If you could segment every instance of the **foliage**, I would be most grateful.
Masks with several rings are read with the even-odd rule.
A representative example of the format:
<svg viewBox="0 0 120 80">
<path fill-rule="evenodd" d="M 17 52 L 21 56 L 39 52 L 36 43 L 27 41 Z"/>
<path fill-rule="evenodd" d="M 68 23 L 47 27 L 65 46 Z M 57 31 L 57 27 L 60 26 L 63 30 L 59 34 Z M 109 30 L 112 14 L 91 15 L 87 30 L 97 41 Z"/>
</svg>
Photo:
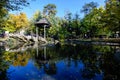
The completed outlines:
<svg viewBox="0 0 120 80">
<path fill-rule="evenodd" d="M 116 34 L 116 31 L 119 31 L 120 28 L 119 23 L 119 19 L 120 21 L 118 14 L 120 13 L 119 10 L 120 12 L 119 8 L 120 2 L 119 2 L 115 0 L 110 0 L 106 1 L 106 3 L 105 8 L 101 7 L 100 8 L 92 7 L 89 5 L 91 3 L 86 4 L 84 8 L 83 6 L 83 12 L 86 13 L 87 13 L 83 19 L 82 22 L 82 26 L 84 26 L 84 28 L 82 28 L 86 31 L 84 33 L 88 35 L 86 36 L 93 37 L 100 35 L 105 35 L 109 37 L 112 36 L 112 33 Z"/>
<path fill-rule="evenodd" d="M 26 6 L 30 3 L 26 0 L 16 0 L 18 1 L 14 0 L 0 0 L 0 28 L 1 28 L 7 25 L 7 23 L 6 23 L 8 16 L 7 18 L 8 12 L 12 10 L 13 11 L 22 9 L 23 6 Z"/>
<path fill-rule="evenodd" d="M 29 22 L 29 26 L 27 30 L 26 29 L 26 34 L 32 34 L 30 33 L 35 34 L 36 30 L 36 28 L 34 24 L 35 24 L 35 22 L 39 21 L 43 16 L 41 12 L 42 11 L 37 10 L 33 15 Z"/>
<path fill-rule="evenodd" d="M 8 18 L 7 23 L 4 28 L 4 29 L 11 32 L 15 32 L 21 29 L 22 28 L 24 28 L 28 26 L 28 21 L 27 17 L 25 13 L 21 13 L 17 15 L 11 14 L 9 16 L 9 20 Z"/>
<path fill-rule="evenodd" d="M 103 15 L 102 16 L 104 22 L 105 20 L 105 25 L 104 26 L 108 28 L 110 30 L 114 32 L 119 31 L 120 31 L 120 15 L 119 17 L 120 13 L 120 2 L 117 0 L 107 0 L 106 3 L 105 7 L 105 11 Z"/>
<path fill-rule="evenodd" d="M 46 15 L 56 15 L 57 10 L 56 9 L 56 5 L 54 4 L 49 4 L 45 6 L 44 5 L 43 14 Z"/>
<path fill-rule="evenodd" d="M 12 14 L 8 15 L 8 13 L 7 8 L 4 7 L 0 9 L 3 14 L 0 14 L 0 26 L 4 27 L 4 29 L 9 31 L 11 32 L 15 32 L 16 30 L 20 30 L 20 29 L 25 27 L 28 26 L 30 26 L 26 28 L 26 34 L 32 34 L 32 35 L 36 34 L 36 29 L 35 25 L 34 25 L 36 21 L 38 21 L 43 18 L 47 18 L 51 25 L 52 26 L 48 29 L 47 27 L 47 36 L 50 37 L 55 37 L 61 39 L 66 39 L 83 38 L 89 38 L 98 37 L 102 35 L 107 35 L 105 36 L 110 37 L 116 34 L 118 32 L 120 37 L 120 7 L 120 1 L 116 0 L 106 0 L 106 2 L 105 7 L 97 7 L 98 4 L 95 2 L 86 3 L 80 11 L 85 13 L 85 16 L 81 19 L 79 13 L 73 14 L 72 13 L 68 11 L 65 15 L 64 18 L 62 18 L 55 16 L 57 12 L 56 8 L 57 8 L 55 4 L 48 4 L 44 6 L 43 11 L 36 11 L 31 19 L 28 21 L 26 16 L 25 13 L 21 13 L 17 15 Z M 43 28 L 39 28 L 39 34 L 43 35 Z M 13 10 L 18 10 L 14 8 L 13 8 Z M 17 9 L 20 9 L 20 7 L 18 4 L 19 8 Z M 20 6 L 24 6 L 26 5 L 22 5 Z"/>
<path fill-rule="evenodd" d="M 0 28 L 4 27 L 6 24 L 7 16 L 8 12 L 5 8 L 1 8 L 0 11 Z"/>
<path fill-rule="evenodd" d="M 98 4 L 95 2 L 91 2 L 89 3 L 88 3 L 84 5 L 82 10 L 81 11 L 82 13 L 83 11 L 86 15 L 90 13 L 92 9 L 96 8 Z"/>
<path fill-rule="evenodd" d="M 3 7 L 4 8 L 8 10 L 18 10 L 22 8 L 22 6 L 26 6 L 30 3 L 26 0 L 16 0 L 18 1 L 12 0 L 0 0 L 0 11 Z"/>
<path fill-rule="evenodd" d="M 58 35 L 59 30 L 60 26 L 60 19 L 59 18 L 54 16 L 50 16 L 48 19 L 50 22 L 51 26 L 49 30 L 49 34 L 55 36 L 53 35 Z"/>
<path fill-rule="evenodd" d="M 14 59 L 13 64 L 15 66 L 23 66 L 27 65 L 28 61 L 30 57 L 30 54 L 24 53 L 23 54 L 19 54 L 15 55 L 18 56 Z"/>
</svg>

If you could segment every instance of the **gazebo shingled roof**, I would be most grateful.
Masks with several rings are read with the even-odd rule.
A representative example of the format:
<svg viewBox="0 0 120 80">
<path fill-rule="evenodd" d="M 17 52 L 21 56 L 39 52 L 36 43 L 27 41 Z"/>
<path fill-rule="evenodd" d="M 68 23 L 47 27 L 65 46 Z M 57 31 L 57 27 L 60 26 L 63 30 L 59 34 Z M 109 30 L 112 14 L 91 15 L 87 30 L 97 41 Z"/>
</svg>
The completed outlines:
<svg viewBox="0 0 120 80">
<path fill-rule="evenodd" d="M 37 23 L 36 21 L 35 25 L 38 27 L 44 27 L 41 25 L 48 25 L 45 27 L 50 27 L 50 22 L 45 18 L 40 19 Z"/>
</svg>

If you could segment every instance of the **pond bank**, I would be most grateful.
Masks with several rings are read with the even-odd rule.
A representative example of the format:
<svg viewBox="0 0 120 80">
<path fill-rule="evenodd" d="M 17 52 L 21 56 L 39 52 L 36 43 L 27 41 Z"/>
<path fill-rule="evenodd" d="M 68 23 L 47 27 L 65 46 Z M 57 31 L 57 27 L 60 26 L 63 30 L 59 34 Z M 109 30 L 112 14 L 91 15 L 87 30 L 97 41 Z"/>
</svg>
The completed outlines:
<svg viewBox="0 0 120 80">
<path fill-rule="evenodd" d="M 102 39 L 95 38 L 93 39 L 71 39 L 63 41 L 60 41 L 61 44 L 84 44 L 84 45 L 88 44 L 101 45 L 120 45 L 120 38 L 116 38 Z M 9 45 L 14 44 L 18 45 L 21 44 L 34 44 L 37 42 L 35 41 L 31 40 L 33 39 L 27 40 L 26 41 L 19 38 L 0 38 L 0 45 L 9 44 Z M 50 44 L 55 44 L 53 42 L 49 41 L 47 43 L 42 41 L 39 41 L 38 43 L 42 45 L 43 44 L 47 44 L 45 45 Z"/>
<path fill-rule="evenodd" d="M 95 38 L 93 39 L 71 39 L 63 41 L 65 44 L 88 44 L 101 45 L 120 45 L 120 38 L 116 38 L 102 39 Z"/>
</svg>

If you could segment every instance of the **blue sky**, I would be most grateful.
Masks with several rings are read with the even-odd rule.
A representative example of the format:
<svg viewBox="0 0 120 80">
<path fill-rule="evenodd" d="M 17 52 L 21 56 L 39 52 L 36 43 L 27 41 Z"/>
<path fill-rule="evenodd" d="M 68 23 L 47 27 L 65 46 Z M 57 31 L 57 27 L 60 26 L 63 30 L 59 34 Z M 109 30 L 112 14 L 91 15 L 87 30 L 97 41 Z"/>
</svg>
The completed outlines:
<svg viewBox="0 0 120 80">
<path fill-rule="evenodd" d="M 28 18 L 31 18 L 35 11 L 40 10 L 42 12 L 45 5 L 50 4 L 48 3 L 55 4 L 57 7 L 57 16 L 62 17 L 64 17 L 65 13 L 68 11 L 72 12 L 74 15 L 77 11 L 78 14 L 80 14 L 80 17 L 83 17 L 83 14 L 80 13 L 80 9 L 81 10 L 83 5 L 86 3 L 88 3 L 92 1 L 96 2 L 100 5 L 99 6 L 101 5 L 104 6 L 104 1 L 106 0 L 36 0 L 34 1 L 35 0 L 31 1 L 29 6 L 27 7 L 22 7 L 24 8 L 20 11 L 15 11 L 11 13 L 16 13 L 14 14 L 21 12 L 27 13 L 26 14 Z"/>
</svg>

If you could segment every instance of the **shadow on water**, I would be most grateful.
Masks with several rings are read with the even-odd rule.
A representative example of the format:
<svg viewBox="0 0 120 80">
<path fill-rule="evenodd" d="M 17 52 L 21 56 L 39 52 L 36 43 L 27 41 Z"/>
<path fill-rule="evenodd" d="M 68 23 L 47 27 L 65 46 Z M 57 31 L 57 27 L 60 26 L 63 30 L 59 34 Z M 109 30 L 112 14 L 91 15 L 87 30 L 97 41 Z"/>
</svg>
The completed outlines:
<svg viewBox="0 0 120 80">
<path fill-rule="evenodd" d="M 33 45 L 33 44 L 29 45 L 24 45 L 19 48 L 15 46 L 15 48 L 13 47 L 0 46 L 0 80 L 33 80 L 31 79 L 38 80 L 92 80 L 90 79 L 97 80 L 116 80 L 120 79 L 120 68 L 119 70 L 120 64 L 120 46 L 114 46 L 102 45 L 82 44 L 71 44 L 61 45 L 59 44 L 55 46 L 51 45 L 47 46 L 41 46 L 37 44 Z"/>
</svg>

